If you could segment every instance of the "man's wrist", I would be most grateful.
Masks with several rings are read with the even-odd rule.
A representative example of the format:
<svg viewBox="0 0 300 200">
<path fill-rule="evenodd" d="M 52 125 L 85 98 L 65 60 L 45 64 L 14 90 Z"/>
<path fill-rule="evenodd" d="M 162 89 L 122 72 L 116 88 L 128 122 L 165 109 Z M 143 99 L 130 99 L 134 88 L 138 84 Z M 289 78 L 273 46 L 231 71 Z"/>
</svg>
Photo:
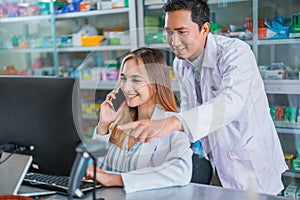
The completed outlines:
<svg viewBox="0 0 300 200">
<path fill-rule="evenodd" d="M 183 131 L 183 126 L 181 122 L 177 117 L 173 116 L 171 116 L 170 118 L 169 116 L 171 127 L 172 127 L 172 131 L 177 130 L 181 131 L 182 129 Z"/>
</svg>

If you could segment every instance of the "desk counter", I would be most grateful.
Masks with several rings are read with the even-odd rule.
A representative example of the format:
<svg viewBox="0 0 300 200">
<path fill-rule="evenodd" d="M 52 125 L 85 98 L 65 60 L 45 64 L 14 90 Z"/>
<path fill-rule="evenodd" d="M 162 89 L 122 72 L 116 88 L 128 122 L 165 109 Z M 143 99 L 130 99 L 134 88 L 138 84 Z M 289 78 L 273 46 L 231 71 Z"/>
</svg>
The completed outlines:
<svg viewBox="0 0 300 200">
<path fill-rule="evenodd" d="M 173 187 L 160 189 L 148 190 L 126 194 L 122 188 L 115 187 L 109 188 L 103 188 L 97 189 L 96 195 L 96 199 L 111 200 L 199 200 L 197 199 L 206 200 L 282 200 L 287 198 L 282 197 L 262 194 L 255 194 L 243 191 L 223 188 L 214 186 L 198 184 L 190 183 L 189 185 L 181 187 Z M 68 197 L 56 194 L 43 199 L 66 199 Z M 92 191 L 86 194 L 85 199 L 93 199 Z"/>
</svg>

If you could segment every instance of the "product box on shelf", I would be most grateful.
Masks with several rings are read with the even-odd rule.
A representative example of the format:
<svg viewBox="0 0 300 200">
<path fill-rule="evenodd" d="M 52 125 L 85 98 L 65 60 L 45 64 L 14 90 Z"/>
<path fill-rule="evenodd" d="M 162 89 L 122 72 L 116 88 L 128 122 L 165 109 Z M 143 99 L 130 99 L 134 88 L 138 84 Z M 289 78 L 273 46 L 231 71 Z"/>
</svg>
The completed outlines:
<svg viewBox="0 0 300 200">
<path fill-rule="evenodd" d="M 73 46 L 96 46 L 100 45 L 101 42 L 104 38 L 105 37 L 101 35 L 89 36 L 83 36 L 82 34 L 78 33 L 74 33 L 73 35 L 72 33 L 72 38 Z"/>
<path fill-rule="evenodd" d="M 101 1 L 101 9 L 105 10 L 108 9 L 112 9 L 112 1 L 110 0 L 104 0 L 106 1 Z"/>
<path fill-rule="evenodd" d="M 102 74 L 104 70 L 104 68 L 99 67 L 95 67 L 91 69 L 90 70 L 91 80 L 93 80 L 98 81 L 102 79 Z"/>
<path fill-rule="evenodd" d="M 300 157 L 299 156 L 292 161 L 292 166 L 294 170 L 296 170 L 300 171 Z"/>
<path fill-rule="evenodd" d="M 161 43 L 165 42 L 165 39 L 162 28 L 160 27 L 164 26 L 162 24 L 162 18 L 157 16 L 145 16 L 144 19 L 144 24 L 145 40 L 146 44 L 154 44 Z"/>
<path fill-rule="evenodd" d="M 119 71 L 117 67 L 105 67 L 107 68 L 101 67 L 95 67 L 91 68 L 85 68 L 80 70 L 80 78 L 81 80 L 102 81 L 118 81 Z"/>
<path fill-rule="evenodd" d="M 128 7 L 128 0 L 112 0 L 112 8 L 121 8 Z"/>
<path fill-rule="evenodd" d="M 290 29 L 288 25 L 287 25 L 290 20 L 291 19 L 287 19 L 281 16 L 279 17 L 274 17 L 273 20 L 265 20 L 265 24 L 267 28 L 267 30 L 266 35 L 267 39 L 279 39 L 288 38 L 289 36 L 289 29 Z"/>
<path fill-rule="evenodd" d="M 284 155 L 285 161 L 289 169 L 292 169 L 292 161 L 295 157 L 295 154 L 294 153 L 284 152 Z"/>
<path fill-rule="evenodd" d="M 286 77 L 286 70 L 265 70 L 264 73 L 264 77 L 262 78 L 267 79 L 285 79 Z"/>
<path fill-rule="evenodd" d="M 87 101 L 83 101 L 82 104 L 82 112 L 88 115 L 94 115 L 95 113 L 99 113 L 100 107 L 100 103 L 95 103 L 94 100 L 85 100 Z"/>
<path fill-rule="evenodd" d="M 147 27 L 161 27 L 161 18 L 157 16 L 145 16 L 144 19 L 144 26 Z"/>
<path fill-rule="evenodd" d="M 298 189 L 296 193 L 295 199 L 298 200 L 300 200 L 300 189 Z"/>
<path fill-rule="evenodd" d="M 161 19 L 158 17 L 149 16 L 145 16 L 144 22 L 145 36 L 145 40 L 146 44 L 150 44 L 161 43 L 165 42 L 164 37 L 161 27 L 160 29 L 161 23 Z"/>
<path fill-rule="evenodd" d="M 270 113 L 276 127 L 291 128 L 300 128 L 300 122 L 299 115 L 300 109 L 296 108 L 298 107 L 280 106 L 270 106 Z"/>
<path fill-rule="evenodd" d="M 76 12 L 80 11 L 80 7 L 82 0 L 74 0 L 69 3 L 66 3 L 62 1 L 55 1 L 54 4 L 55 10 L 55 14 L 61 14 L 65 13 Z M 81 8 L 84 9 L 84 7 L 87 11 L 89 8 L 85 3 Z M 89 3 L 88 1 L 87 4 Z"/>
<path fill-rule="evenodd" d="M 102 30 L 104 37 L 106 38 L 107 44 L 112 45 L 120 45 L 122 40 L 123 43 L 125 41 L 127 36 L 128 36 L 129 39 L 129 33 L 123 32 L 123 28 L 120 26 L 116 26 L 112 27 L 103 27 Z M 125 39 L 121 39 L 124 35 Z"/>
<path fill-rule="evenodd" d="M 56 45 L 60 48 L 67 47 L 71 47 L 73 43 L 72 40 L 72 36 L 63 36 L 59 38 L 57 38 L 57 41 L 58 45 Z"/>
<path fill-rule="evenodd" d="M 298 186 L 297 185 L 289 184 L 285 190 L 284 191 L 284 195 L 286 198 L 290 198 L 294 199 L 296 198 L 296 194 L 298 189 Z"/>
<path fill-rule="evenodd" d="M 104 70 L 104 68 L 96 67 L 92 67 L 94 68 L 89 68 L 81 69 L 80 72 L 80 79 L 83 80 L 87 80 L 98 81 L 102 79 L 102 75 Z"/>
<path fill-rule="evenodd" d="M 109 31 L 104 33 L 105 34 L 105 38 L 108 40 L 108 44 L 111 45 L 129 45 L 130 43 L 130 36 L 129 32 L 125 31 Z"/>
<path fill-rule="evenodd" d="M 40 12 L 40 15 L 48 15 L 50 12 L 50 4 L 49 2 L 45 2 L 39 1 L 37 4 L 38 7 Z"/>
<path fill-rule="evenodd" d="M 265 65 L 259 66 L 259 70 L 261 75 L 263 79 L 286 79 L 287 75 L 286 67 L 283 62 L 280 62 L 276 63 L 272 63 L 269 65 Z"/>
<path fill-rule="evenodd" d="M 11 17 L 17 17 L 32 16 L 36 16 L 42 14 L 44 14 L 39 5 L 37 4 L 32 4 L 25 1 L 26 2 L 10 1 L 11 2 L 5 1 L 7 2 L 0 3 L 0 18 Z"/>
<path fill-rule="evenodd" d="M 154 33 L 149 33 L 145 34 L 145 40 L 146 44 L 158 44 L 166 42 L 164 35 L 162 32 L 156 32 Z"/>
<path fill-rule="evenodd" d="M 27 3 L 19 3 L 19 16 L 23 17 L 24 16 L 33 16 L 38 15 L 40 14 L 39 9 L 40 8 L 36 5 L 30 5 Z"/>
<path fill-rule="evenodd" d="M 294 37 L 300 37 L 300 14 L 293 14 L 292 16 L 292 20 L 290 28 L 290 32 L 289 37 L 293 38 Z"/>
<path fill-rule="evenodd" d="M 81 2 L 80 2 L 79 6 L 79 10 L 82 11 L 89 11 L 91 9 L 91 5 L 90 1 L 83 1 Z"/>
<path fill-rule="evenodd" d="M 246 31 L 246 39 L 251 40 L 253 39 L 253 21 L 252 17 L 248 17 L 244 19 L 244 24 Z M 258 39 L 266 39 L 267 37 L 267 29 L 264 23 L 264 19 L 260 18 L 258 20 Z"/>
<path fill-rule="evenodd" d="M 15 2 L 4 2 L 8 4 L 4 4 L 7 10 L 7 17 L 19 17 L 19 7 L 17 3 Z"/>
</svg>

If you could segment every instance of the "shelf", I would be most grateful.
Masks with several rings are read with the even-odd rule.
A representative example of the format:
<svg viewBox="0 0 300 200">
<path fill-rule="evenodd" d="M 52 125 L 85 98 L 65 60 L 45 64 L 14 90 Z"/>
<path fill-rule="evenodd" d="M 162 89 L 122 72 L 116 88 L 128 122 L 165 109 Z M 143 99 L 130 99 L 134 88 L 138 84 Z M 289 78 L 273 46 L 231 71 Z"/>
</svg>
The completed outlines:
<svg viewBox="0 0 300 200">
<path fill-rule="evenodd" d="M 252 2 L 252 0 L 229 0 L 225 1 L 219 0 L 208 0 L 208 4 L 222 4 L 224 2 L 228 3 L 243 2 Z"/>
<path fill-rule="evenodd" d="M 241 40 L 243 41 L 249 45 L 253 45 L 253 41 L 251 40 Z"/>
<path fill-rule="evenodd" d="M 296 171 L 289 170 L 285 171 L 282 175 L 284 176 L 296 178 L 300 178 L 300 171 Z"/>
<path fill-rule="evenodd" d="M 266 94 L 300 94 L 300 80 L 264 80 Z"/>
<path fill-rule="evenodd" d="M 80 87 L 81 89 L 96 90 L 111 90 L 116 88 L 117 81 L 103 81 L 85 80 L 80 80 Z M 179 86 L 178 81 L 172 81 L 171 83 L 173 91 L 179 91 Z"/>
<path fill-rule="evenodd" d="M 289 44 L 300 44 L 300 38 L 289 38 L 285 39 L 276 39 L 262 40 L 258 40 L 255 42 L 253 40 L 241 40 L 250 45 L 254 45 L 254 43 L 256 43 L 256 45 L 272 45 Z M 147 46 L 155 48 L 167 48 L 169 47 L 167 43 L 162 43 L 160 44 L 146 44 Z"/>
<path fill-rule="evenodd" d="M 147 46 L 151 48 L 170 48 L 168 44 L 166 43 L 159 43 L 157 44 L 144 44 Z M 253 45 L 253 41 L 251 40 L 241 40 L 250 45 Z M 299 38 L 299 42 L 300 44 L 300 40 Z"/>
<path fill-rule="evenodd" d="M 131 48 L 131 46 L 129 45 L 102 45 L 98 46 L 93 46 L 77 47 L 73 47 L 57 48 L 58 52 L 84 52 L 101 51 L 106 51 L 123 50 L 130 50 Z"/>
<path fill-rule="evenodd" d="M 80 80 L 80 88 L 83 89 L 87 89 L 92 90 L 90 89 L 97 90 L 95 89 L 102 90 L 110 90 L 115 89 L 117 82 L 115 81 L 102 81 L 86 80 Z"/>
<path fill-rule="evenodd" d="M 26 48 L 22 49 L 0 49 L 0 53 L 44 53 L 51 52 L 51 53 L 53 52 L 53 48 Z"/>
<path fill-rule="evenodd" d="M 122 8 L 116 8 L 100 10 L 83 11 L 59 14 L 54 14 L 53 4 L 50 4 L 50 8 L 51 14 L 45 15 L 18 17 L 0 18 L 0 23 L 4 28 L 11 23 L 18 22 L 15 29 L 13 25 L 8 27 L 19 32 L 23 35 L 27 35 L 35 32 L 39 35 L 44 35 L 39 31 L 44 31 L 50 37 L 54 44 L 57 44 L 59 35 L 71 35 L 70 27 L 61 31 L 60 26 L 62 28 L 74 19 L 82 18 L 82 19 L 86 18 L 93 19 L 89 21 L 97 28 L 112 26 L 121 26 L 125 29 L 130 31 L 129 38 L 126 45 L 106 45 L 102 42 L 99 46 L 69 47 L 58 47 L 54 45 L 52 47 L 42 48 L 10 49 L 6 48 L 0 49 L 0 53 L 3 57 L 7 53 L 14 54 L 23 53 L 25 56 L 20 57 L 16 62 L 25 62 L 30 67 L 36 58 L 29 55 L 31 53 L 52 53 L 53 66 L 55 67 L 55 75 L 59 76 L 59 63 L 60 53 L 67 53 L 80 52 L 88 54 L 94 51 L 122 51 L 121 53 L 137 48 L 136 19 L 136 4 L 135 0 L 130 0 L 128 7 Z M 11 61 L 8 59 L 3 59 L 2 65 L 8 65 Z M 40 23 L 43 27 L 35 26 L 31 27 L 31 22 L 36 23 Z M 47 27 L 42 24 L 48 23 Z M 84 57 L 84 54 L 78 56 Z M 122 21 L 118 20 L 122 17 Z M 101 24 L 97 23 L 101 20 Z M 20 64 L 16 64 L 18 67 Z M 109 57 L 113 55 L 108 55 Z"/>
<path fill-rule="evenodd" d="M 298 128 L 299 129 L 288 128 L 284 128 L 276 127 L 277 132 L 281 134 L 292 134 L 296 135 L 300 134 L 300 129 Z"/>
<path fill-rule="evenodd" d="M 18 17 L 14 17 L 0 18 L 0 23 L 10 23 L 19 22 L 36 21 L 45 20 L 49 20 L 51 19 L 51 15 L 41 15 L 39 16 L 32 16 Z"/>
<path fill-rule="evenodd" d="M 277 39 L 261 40 L 257 40 L 257 45 L 271 45 L 275 44 L 273 45 L 280 44 L 300 44 L 300 38 L 287 38 L 285 39 Z"/>
<path fill-rule="evenodd" d="M 60 52 L 83 52 L 102 51 L 106 51 L 125 50 L 130 50 L 132 46 L 128 45 L 101 45 L 99 46 L 94 46 L 74 47 L 67 47 L 57 48 L 57 51 Z M 30 53 L 35 52 L 39 53 L 48 52 L 53 52 L 53 48 L 27 48 L 25 49 L 0 49 L 0 53 Z M 163 43 L 159 44 L 151 44 L 145 45 L 151 48 L 164 49 L 170 49 L 169 45 L 166 43 Z M 253 42 L 251 41 L 246 42 L 249 44 Z"/>
<path fill-rule="evenodd" d="M 103 45 L 99 46 L 93 46 L 75 47 L 69 47 L 57 48 L 57 51 L 60 52 L 84 52 L 103 51 L 107 51 L 126 50 L 130 50 L 132 47 L 129 45 Z M 0 53 L 40 53 L 53 52 L 53 49 L 55 48 L 25 48 L 23 49 L 0 49 Z"/>
<path fill-rule="evenodd" d="M 96 115 L 88 114 L 82 114 L 82 118 L 84 119 L 93 120 L 97 120 L 97 116 Z"/>
<path fill-rule="evenodd" d="M 300 122 L 290 123 L 292 122 L 281 120 L 275 120 L 274 123 L 276 127 L 291 129 L 299 129 L 300 131 Z"/>
<path fill-rule="evenodd" d="M 266 93 L 271 94 L 299 94 L 300 92 L 300 80 L 264 80 Z M 114 89 L 115 85 L 116 85 L 116 81 L 81 81 L 81 85 L 82 89 Z M 172 83 L 172 89 L 175 91 L 179 91 L 179 86 L 178 81 L 173 80 Z"/>
<path fill-rule="evenodd" d="M 59 20 L 60 19 L 76 18 L 81 17 L 88 17 L 100 15 L 105 15 L 114 14 L 127 13 L 129 12 L 129 8 L 120 8 L 116 9 L 99 10 L 87 11 L 77 12 L 67 13 L 55 15 L 55 19 Z M 17 22 L 32 21 L 45 20 L 49 20 L 51 19 L 51 15 L 40 15 L 38 16 L 32 16 L 18 17 L 14 17 L 0 18 L 0 23 L 12 23 Z"/>
<path fill-rule="evenodd" d="M 161 43 L 159 44 L 145 44 L 149 47 L 152 48 L 163 49 L 167 48 L 170 49 L 169 45 L 166 43 Z"/>
<path fill-rule="evenodd" d="M 250 0 L 229 0 L 225 1 L 219 0 L 208 0 L 208 4 L 214 4 L 227 5 L 228 3 L 243 2 L 250 2 Z M 145 5 L 146 9 L 151 10 L 163 9 L 162 8 L 162 6 L 165 4 L 163 3 L 159 3 L 155 4 L 149 4 Z M 252 3 L 252 0 L 251 1 Z"/>
<path fill-rule="evenodd" d="M 72 18 L 85 17 L 89 17 L 93 16 L 102 15 L 116 14 L 125 13 L 129 12 L 129 8 L 119 8 L 115 9 L 99 10 L 88 11 L 76 12 L 71 13 L 67 13 L 55 15 L 55 19 L 65 19 Z"/>
</svg>

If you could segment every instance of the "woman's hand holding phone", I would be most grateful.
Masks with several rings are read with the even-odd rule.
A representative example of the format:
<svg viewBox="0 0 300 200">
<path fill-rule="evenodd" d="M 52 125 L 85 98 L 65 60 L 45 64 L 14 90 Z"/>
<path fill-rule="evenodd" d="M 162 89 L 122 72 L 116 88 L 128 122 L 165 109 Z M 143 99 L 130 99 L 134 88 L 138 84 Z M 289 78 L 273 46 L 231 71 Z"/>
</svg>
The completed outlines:
<svg viewBox="0 0 300 200">
<path fill-rule="evenodd" d="M 107 134 L 108 130 L 110 124 L 115 121 L 117 114 L 117 112 L 116 112 L 123 102 L 124 102 L 125 98 L 125 97 L 121 89 L 117 90 L 114 90 L 109 93 L 106 97 L 106 100 L 101 104 L 100 111 L 100 119 L 98 125 L 98 129 L 97 133 L 101 135 L 103 135 Z"/>
<path fill-rule="evenodd" d="M 118 110 L 121 106 L 125 100 L 126 98 L 122 90 L 120 89 L 119 88 L 115 94 L 114 92 L 114 97 L 111 98 L 111 102 L 115 111 L 117 112 Z"/>
<path fill-rule="evenodd" d="M 109 125 L 114 121 L 116 117 L 116 113 L 114 109 L 113 110 L 113 105 L 111 101 L 111 100 L 115 95 L 115 90 L 113 90 L 106 96 L 106 100 L 103 102 L 102 103 L 100 107 L 100 116 L 98 124 L 97 134 L 102 135 L 106 135 L 108 131 Z"/>
</svg>

